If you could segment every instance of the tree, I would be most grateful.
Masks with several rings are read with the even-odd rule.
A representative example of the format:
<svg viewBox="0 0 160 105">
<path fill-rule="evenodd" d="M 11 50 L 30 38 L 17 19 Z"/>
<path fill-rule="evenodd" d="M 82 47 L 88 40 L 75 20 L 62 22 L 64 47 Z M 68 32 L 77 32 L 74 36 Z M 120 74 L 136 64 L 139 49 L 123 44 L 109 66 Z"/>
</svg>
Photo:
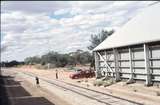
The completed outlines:
<svg viewBox="0 0 160 105">
<path fill-rule="evenodd" d="M 49 63 L 49 65 L 50 63 L 52 67 L 63 67 L 69 65 L 83 64 L 82 65 L 92 62 L 91 61 L 92 56 L 91 55 L 88 51 L 78 50 L 77 51 L 66 54 L 61 54 L 57 52 L 52 51 L 45 54 L 40 57 L 35 56 L 26 58 L 25 61 L 26 64 L 40 64 L 44 66 Z"/>
<path fill-rule="evenodd" d="M 49 63 L 54 64 L 58 61 L 59 54 L 57 52 L 51 51 L 53 52 L 49 52 L 46 54 L 42 55 L 42 57 L 41 57 L 43 64 L 45 61 L 45 64 Z"/>
<path fill-rule="evenodd" d="M 103 42 L 106 38 L 114 33 L 114 30 L 109 31 L 103 30 L 98 34 L 92 34 L 91 36 L 91 40 L 90 38 L 91 45 L 89 46 L 88 47 L 89 50 L 91 50 L 98 46 L 101 42 Z"/>
<path fill-rule="evenodd" d="M 102 30 L 101 32 L 97 34 L 92 34 L 91 36 L 91 40 L 90 38 L 91 45 L 89 46 L 88 47 L 89 50 L 92 50 L 96 47 L 107 38 L 108 38 L 108 36 L 112 35 L 114 32 L 114 30 L 109 31 L 105 30 Z M 95 60 L 93 56 L 93 53 L 90 61 L 91 61 L 90 67 L 94 67 L 95 66 L 94 61 L 95 63 Z"/>
<path fill-rule="evenodd" d="M 70 57 L 72 57 L 75 63 L 76 64 L 80 64 L 84 65 L 85 64 L 90 63 L 91 59 L 91 54 L 87 51 L 80 50 L 78 49 L 77 51 L 70 53 Z"/>
<path fill-rule="evenodd" d="M 80 64 L 85 64 L 90 63 L 92 58 L 91 54 L 87 51 L 83 52 L 82 52 L 79 57 L 79 60 Z"/>
<path fill-rule="evenodd" d="M 25 64 L 37 64 L 41 63 L 41 58 L 37 56 L 32 56 L 34 57 L 28 57 L 24 60 Z"/>
<path fill-rule="evenodd" d="M 21 62 L 19 61 L 14 60 L 9 62 L 8 61 L 4 62 L 0 62 L 0 67 L 12 67 L 20 65 L 24 65 L 24 62 Z"/>
</svg>

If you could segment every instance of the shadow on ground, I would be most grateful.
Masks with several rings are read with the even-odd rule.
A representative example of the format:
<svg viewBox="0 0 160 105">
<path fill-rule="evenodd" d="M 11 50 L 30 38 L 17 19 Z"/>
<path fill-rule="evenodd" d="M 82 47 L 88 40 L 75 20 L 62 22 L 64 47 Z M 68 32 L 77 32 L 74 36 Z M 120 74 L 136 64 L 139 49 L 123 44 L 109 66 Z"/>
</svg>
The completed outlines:
<svg viewBox="0 0 160 105">
<path fill-rule="evenodd" d="M 6 88 L 4 87 L 4 83 L 3 76 L 0 76 L 0 105 L 10 105 L 7 97 Z M 5 78 L 5 77 L 4 76 L 4 78 Z"/>
<path fill-rule="evenodd" d="M 34 97 L 23 88 L 20 83 L 22 81 L 16 81 L 15 82 L 14 77 L 8 76 L 0 76 L 0 105 L 10 105 L 11 101 L 14 105 L 55 105 L 55 104 L 50 102 L 50 101 L 43 97 Z"/>
</svg>

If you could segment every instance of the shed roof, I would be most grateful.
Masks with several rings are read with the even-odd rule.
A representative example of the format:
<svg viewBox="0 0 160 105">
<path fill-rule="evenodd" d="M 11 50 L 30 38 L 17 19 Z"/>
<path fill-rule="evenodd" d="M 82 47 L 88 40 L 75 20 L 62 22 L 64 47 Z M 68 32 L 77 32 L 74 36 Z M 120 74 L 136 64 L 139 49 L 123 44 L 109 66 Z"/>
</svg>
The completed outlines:
<svg viewBox="0 0 160 105">
<path fill-rule="evenodd" d="M 112 35 L 106 39 L 100 44 L 95 48 L 92 50 L 94 51 L 108 49 L 115 48 L 132 45 L 143 43 L 151 42 L 156 41 L 160 41 L 160 3 L 158 3 L 156 4 L 146 8 L 139 14 L 128 22 L 120 29 L 117 31 Z"/>
</svg>

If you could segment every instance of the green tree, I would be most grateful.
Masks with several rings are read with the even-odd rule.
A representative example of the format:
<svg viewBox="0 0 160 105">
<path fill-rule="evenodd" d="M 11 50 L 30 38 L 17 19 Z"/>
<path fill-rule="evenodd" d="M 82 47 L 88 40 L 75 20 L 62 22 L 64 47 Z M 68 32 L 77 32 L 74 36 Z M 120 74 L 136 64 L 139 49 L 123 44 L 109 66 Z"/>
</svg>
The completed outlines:
<svg viewBox="0 0 160 105">
<path fill-rule="evenodd" d="M 82 64 L 83 65 L 87 63 L 90 63 L 91 59 L 91 55 L 88 51 L 78 50 L 76 51 L 71 53 L 72 57 L 74 58 L 75 64 Z"/>
<path fill-rule="evenodd" d="M 53 64 L 57 64 L 56 63 L 58 60 L 59 54 L 56 52 L 53 51 L 49 52 L 41 56 L 42 62 L 44 63 L 45 61 L 45 64 L 49 63 Z"/>
<path fill-rule="evenodd" d="M 77 51 L 69 53 L 70 54 L 62 54 L 52 51 L 45 54 L 40 57 L 35 56 L 33 57 L 29 57 L 25 59 L 25 63 L 28 64 L 40 64 L 44 66 L 49 63 L 49 65 L 50 63 L 52 67 L 63 67 L 67 65 L 72 65 L 81 64 L 83 65 L 91 62 L 91 58 L 92 58 L 91 54 L 88 51 L 78 50 Z"/>
<path fill-rule="evenodd" d="M 84 64 L 83 65 L 91 62 L 91 58 L 92 58 L 91 54 L 87 51 L 83 52 L 79 55 L 79 60 L 80 64 Z"/>
<path fill-rule="evenodd" d="M 25 64 L 37 64 L 41 63 L 41 58 L 37 56 L 32 56 L 34 57 L 28 57 L 24 60 Z"/>
<path fill-rule="evenodd" d="M 102 30 L 101 32 L 97 34 L 92 34 L 91 36 L 91 40 L 90 38 L 91 45 L 89 46 L 88 47 L 89 50 L 92 50 L 96 47 L 107 38 L 108 38 L 108 36 L 112 35 L 114 32 L 114 30 L 108 31 L 106 30 Z M 94 65 L 95 60 L 93 56 L 93 53 L 90 61 L 91 61 L 90 64 L 91 62 L 90 67 L 95 67 L 95 63 Z"/>
<path fill-rule="evenodd" d="M 114 30 L 109 31 L 103 30 L 101 32 L 97 34 L 92 34 L 91 36 L 91 40 L 90 38 L 91 45 L 89 46 L 88 47 L 89 50 L 91 50 L 98 46 L 101 42 L 103 42 L 106 38 L 114 33 Z"/>
</svg>

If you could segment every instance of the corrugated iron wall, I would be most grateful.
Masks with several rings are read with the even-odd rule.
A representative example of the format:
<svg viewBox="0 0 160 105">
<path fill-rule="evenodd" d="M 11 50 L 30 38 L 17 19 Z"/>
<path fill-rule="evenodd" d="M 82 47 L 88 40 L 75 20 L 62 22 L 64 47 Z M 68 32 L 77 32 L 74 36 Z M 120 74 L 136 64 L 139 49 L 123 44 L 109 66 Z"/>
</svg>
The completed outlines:
<svg viewBox="0 0 160 105">
<path fill-rule="evenodd" d="M 118 54 L 114 53 L 114 49 L 99 51 L 95 52 L 95 55 L 97 55 L 97 57 L 95 57 L 96 61 L 96 67 L 97 75 L 102 76 L 111 76 L 116 78 L 116 70 L 117 68 L 121 79 L 128 79 L 132 78 L 136 80 L 142 80 L 146 81 L 146 84 L 148 84 L 148 80 L 153 83 L 154 82 L 160 82 L 160 45 L 159 43 L 153 44 L 145 44 L 127 47 L 120 48 L 116 49 Z M 115 58 L 117 56 L 117 61 L 116 63 Z M 117 63 L 119 64 L 116 64 Z M 148 78 L 150 79 L 147 79 Z"/>
</svg>

